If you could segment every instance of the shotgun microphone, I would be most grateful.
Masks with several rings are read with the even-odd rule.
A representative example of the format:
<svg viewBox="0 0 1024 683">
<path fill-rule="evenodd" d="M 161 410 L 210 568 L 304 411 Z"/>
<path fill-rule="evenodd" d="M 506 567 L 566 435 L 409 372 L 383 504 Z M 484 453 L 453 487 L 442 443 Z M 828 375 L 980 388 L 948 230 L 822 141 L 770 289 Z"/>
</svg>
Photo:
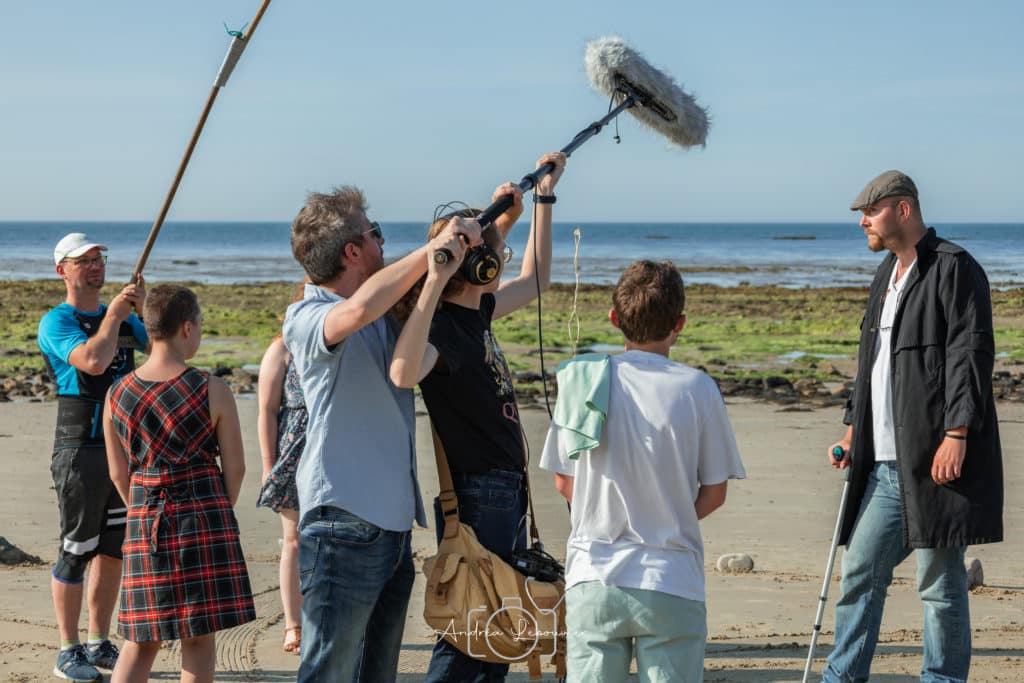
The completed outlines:
<svg viewBox="0 0 1024 683">
<path fill-rule="evenodd" d="M 694 97 L 684 91 L 671 76 L 654 67 L 637 52 L 628 46 L 622 38 L 617 36 L 606 36 L 587 43 L 585 54 L 585 64 L 589 80 L 594 89 L 610 97 L 618 96 L 635 98 L 636 102 L 629 110 L 643 125 L 664 136 L 673 144 L 683 148 L 705 144 L 709 123 L 708 112 L 696 103 Z"/>
<path fill-rule="evenodd" d="M 602 118 L 579 132 L 568 145 L 559 150 L 568 156 L 589 139 L 599 133 L 605 125 L 627 110 L 635 116 L 641 124 L 667 138 L 670 143 L 681 148 L 705 145 L 709 124 L 709 116 L 706 110 L 669 75 L 656 68 L 617 36 L 606 36 L 587 43 L 585 51 L 585 65 L 590 83 L 595 90 L 620 102 Z M 513 199 L 505 194 L 475 218 L 483 229 L 511 206 Z M 555 168 L 549 163 L 524 176 L 517 186 L 525 193 L 534 188 L 540 179 Z M 434 257 L 440 263 L 445 263 L 450 256 L 439 250 Z"/>
</svg>

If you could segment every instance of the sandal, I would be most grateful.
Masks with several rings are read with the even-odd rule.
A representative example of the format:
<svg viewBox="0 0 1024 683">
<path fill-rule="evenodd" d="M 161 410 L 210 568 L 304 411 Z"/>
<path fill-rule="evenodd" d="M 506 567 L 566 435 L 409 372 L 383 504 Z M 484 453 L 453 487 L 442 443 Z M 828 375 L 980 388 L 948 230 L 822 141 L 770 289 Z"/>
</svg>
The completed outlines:
<svg viewBox="0 0 1024 683">
<path fill-rule="evenodd" d="M 300 654 L 301 640 L 301 626 L 296 626 L 292 627 L 288 627 L 284 629 L 285 637 L 283 645 L 283 651 L 296 655 Z"/>
</svg>

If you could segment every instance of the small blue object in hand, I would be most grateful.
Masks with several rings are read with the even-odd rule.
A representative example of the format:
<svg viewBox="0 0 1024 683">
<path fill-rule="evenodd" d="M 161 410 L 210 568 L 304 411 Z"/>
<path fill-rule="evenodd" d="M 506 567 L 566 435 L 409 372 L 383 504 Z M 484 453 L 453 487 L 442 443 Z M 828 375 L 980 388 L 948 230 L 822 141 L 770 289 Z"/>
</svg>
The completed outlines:
<svg viewBox="0 0 1024 683">
<path fill-rule="evenodd" d="M 843 448 L 839 446 L 834 446 L 832 449 L 832 453 L 833 459 L 838 460 L 843 459 L 845 453 Z"/>
</svg>

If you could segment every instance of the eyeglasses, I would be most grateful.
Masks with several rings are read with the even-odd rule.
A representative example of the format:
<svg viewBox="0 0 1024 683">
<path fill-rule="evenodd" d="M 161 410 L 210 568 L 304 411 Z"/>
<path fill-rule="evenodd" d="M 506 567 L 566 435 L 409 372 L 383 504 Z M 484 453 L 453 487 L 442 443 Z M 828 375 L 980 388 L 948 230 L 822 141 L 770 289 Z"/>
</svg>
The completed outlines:
<svg viewBox="0 0 1024 683">
<path fill-rule="evenodd" d="M 361 234 L 372 234 L 375 238 L 379 239 L 383 239 L 382 229 L 378 222 L 374 221 L 370 221 L 371 229 L 362 232 Z"/>
<path fill-rule="evenodd" d="M 514 254 L 513 249 L 506 244 L 501 251 L 503 260 L 506 264 L 510 262 Z"/>
<path fill-rule="evenodd" d="M 83 268 L 91 266 L 105 266 L 107 262 L 107 255 L 100 255 L 96 257 L 68 258 L 63 259 L 64 262 L 68 262 L 78 267 Z"/>
</svg>

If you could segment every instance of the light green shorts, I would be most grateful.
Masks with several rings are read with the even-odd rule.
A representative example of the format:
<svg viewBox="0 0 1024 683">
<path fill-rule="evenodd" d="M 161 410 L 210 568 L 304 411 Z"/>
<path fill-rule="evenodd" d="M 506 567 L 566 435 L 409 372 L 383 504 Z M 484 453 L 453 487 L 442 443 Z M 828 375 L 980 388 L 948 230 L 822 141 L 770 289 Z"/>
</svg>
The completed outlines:
<svg viewBox="0 0 1024 683">
<path fill-rule="evenodd" d="M 703 679 L 703 662 L 707 632 L 705 604 L 658 591 L 614 587 L 593 581 L 574 585 L 566 594 L 567 670 L 569 683 L 621 682 L 627 679 L 631 660 L 635 654 L 640 682 L 700 683 Z"/>
</svg>

